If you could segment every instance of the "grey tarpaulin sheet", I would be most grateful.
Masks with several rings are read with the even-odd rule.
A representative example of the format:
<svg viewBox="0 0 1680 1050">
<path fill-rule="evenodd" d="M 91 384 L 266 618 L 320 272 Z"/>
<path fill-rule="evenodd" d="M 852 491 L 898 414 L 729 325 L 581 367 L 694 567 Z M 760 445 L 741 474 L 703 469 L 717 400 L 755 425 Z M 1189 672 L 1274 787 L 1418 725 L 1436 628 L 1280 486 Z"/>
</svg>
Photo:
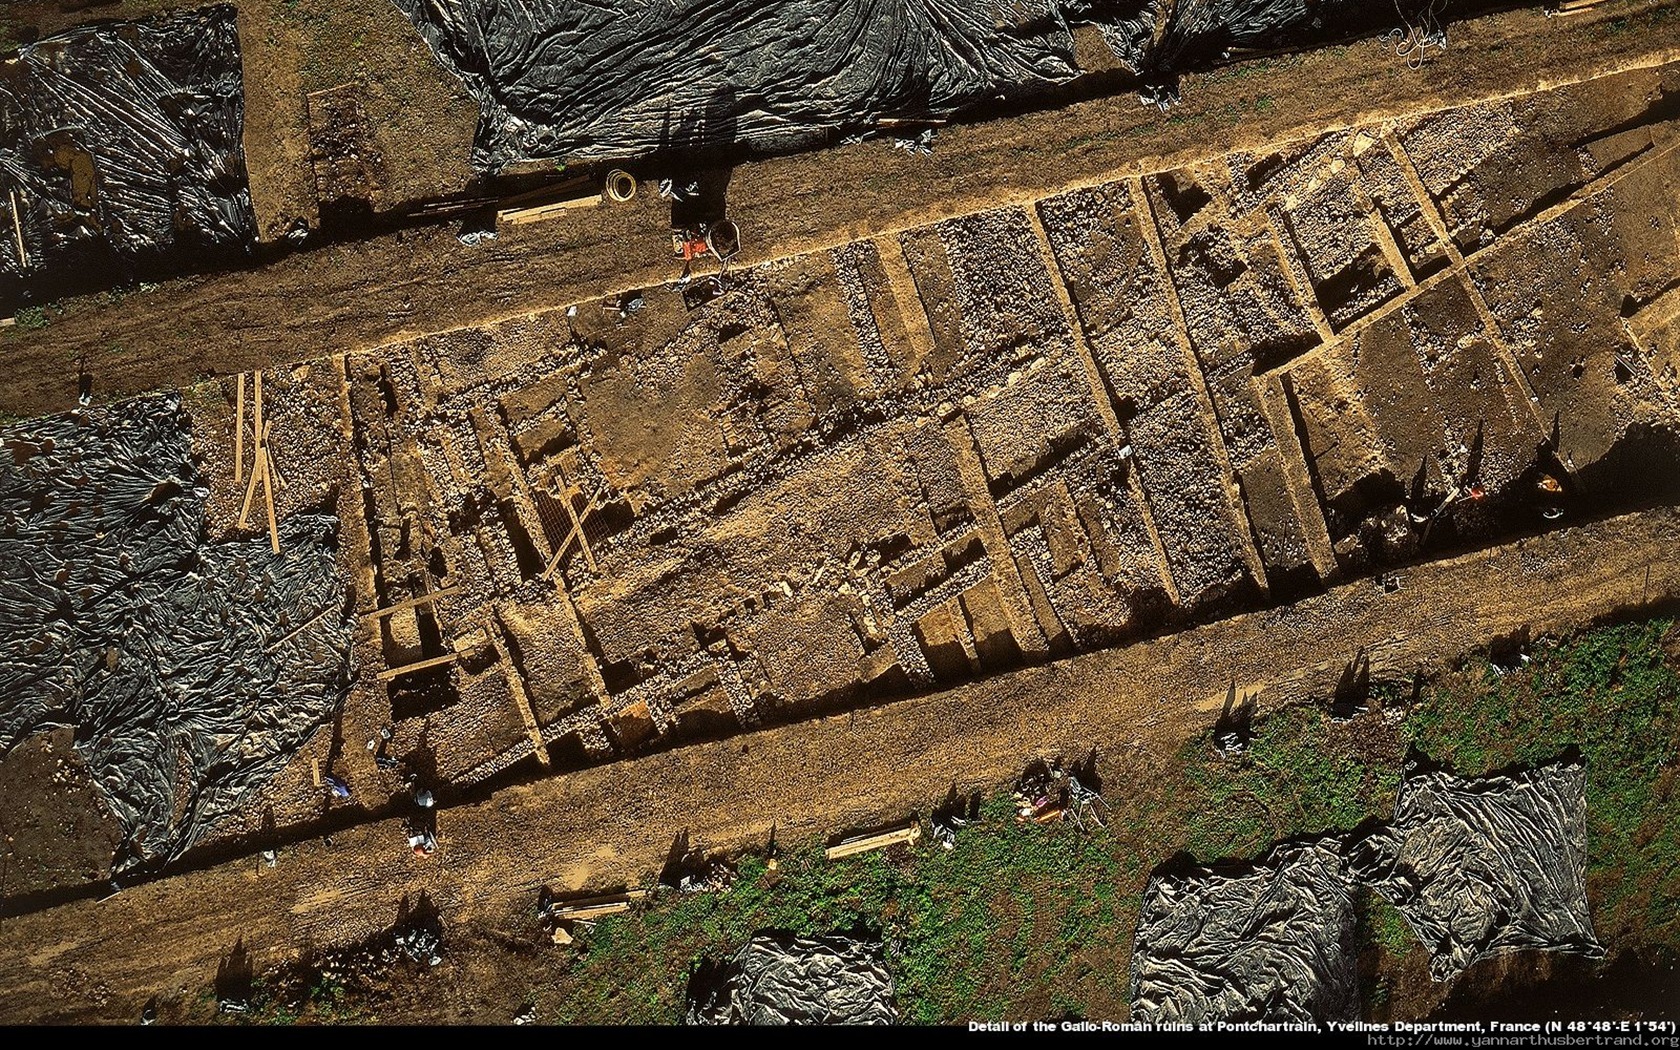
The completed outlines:
<svg viewBox="0 0 1680 1050">
<path fill-rule="evenodd" d="M 1362 879 L 1395 905 L 1431 953 L 1430 972 L 1435 980 L 1449 980 L 1482 956 L 1518 949 L 1548 949 L 1602 955 L 1591 926 L 1584 876 L 1586 810 L 1584 765 L 1568 761 L 1514 774 L 1462 779 L 1444 771 L 1415 772 L 1403 781 L 1391 824 L 1352 848 L 1351 860 Z"/>
<path fill-rule="evenodd" d="M 1444 7 L 1444 0 L 1176 0 L 1165 0 L 1163 30 L 1131 63 L 1150 79 L 1165 80 L 1219 59 L 1235 48 L 1263 50 L 1290 47 L 1388 29 L 1411 29 L 1437 25 L 1434 18 Z"/>
<path fill-rule="evenodd" d="M 1301 843 L 1283 843 L 1252 864 L 1220 870 L 1201 867 L 1155 874 L 1145 889 L 1132 961 L 1131 996 L 1133 1018 L 1150 1023 L 1194 1023 L 1206 1020 L 1324 1021 L 1356 1018 L 1358 1009 L 1353 888 L 1338 836 Z"/>
<path fill-rule="evenodd" d="M 697 978 L 690 988 L 687 1021 L 691 1024 L 888 1024 L 894 1021 L 893 982 L 885 964 L 881 945 L 845 936 L 798 937 L 777 933 L 756 934 L 719 972 Z"/>
<path fill-rule="evenodd" d="M 224 5 L 142 21 L 103 24 L 56 35 L 22 48 L 16 60 L 0 64 L 0 210 L 0 295 L 12 302 L 27 290 L 51 297 L 68 285 L 127 279 L 201 265 L 214 256 L 245 248 L 255 240 L 255 225 L 242 148 L 242 77 L 234 6 Z"/>
<path fill-rule="evenodd" d="M 725 0 L 395 0 L 448 68 L 460 77 L 482 107 L 474 163 L 490 171 L 520 160 L 617 158 L 742 143 L 777 151 L 824 144 L 840 134 L 872 128 L 879 119 L 945 118 L 1001 99 L 1017 100 L 1077 77 L 1072 26 L 1095 24 L 1123 64 L 1156 81 L 1220 58 L 1228 48 L 1285 46 L 1407 24 L 1433 0 L 1259 0 Z"/>
<path fill-rule="evenodd" d="M 1053 0 L 613 0 L 396 0 L 449 68 L 459 74 L 483 107 L 474 161 L 491 168 L 519 159 L 547 157 L 614 157 L 749 142 L 766 149 L 788 149 L 821 142 L 833 131 L 868 126 L 878 117 L 948 114 L 975 101 L 1069 80 L 1076 75 L 1071 30 Z"/>
<path fill-rule="evenodd" d="M 336 519 L 322 515 L 293 515 L 283 524 L 282 555 L 271 555 L 267 539 L 205 545 L 204 501 L 181 401 L 172 394 L 0 427 L 0 756 L 37 729 L 74 725 L 77 747 L 125 833 L 118 870 L 157 864 L 180 854 L 263 785 L 340 704 L 348 684 L 350 633 L 345 584 L 335 564 Z"/>
</svg>

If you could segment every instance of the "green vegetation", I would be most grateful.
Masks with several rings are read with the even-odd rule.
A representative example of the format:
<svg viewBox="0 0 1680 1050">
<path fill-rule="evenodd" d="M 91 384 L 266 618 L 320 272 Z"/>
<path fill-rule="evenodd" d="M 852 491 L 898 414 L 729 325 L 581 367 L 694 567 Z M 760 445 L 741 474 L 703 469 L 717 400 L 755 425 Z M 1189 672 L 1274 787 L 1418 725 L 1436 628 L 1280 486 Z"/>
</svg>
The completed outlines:
<svg viewBox="0 0 1680 1050">
<path fill-rule="evenodd" d="M 1542 763 L 1577 745 L 1588 762 L 1590 879 L 1598 931 L 1613 948 L 1680 945 L 1680 825 L 1663 817 L 1673 793 L 1680 726 L 1671 710 L 1680 681 L 1664 643 L 1673 633 L 1668 620 L 1594 629 L 1560 644 L 1535 645 L 1530 665 L 1502 676 L 1480 658 L 1437 676 L 1403 722 L 1370 715 L 1337 725 L 1310 707 L 1284 710 L 1257 724 L 1251 752 L 1236 761 L 1217 757 L 1204 736 L 1144 775 L 1105 788 L 1113 807 L 1107 831 L 1017 824 L 1006 797 L 988 801 L 981 824 L 962 831 L 952 852 L 929 847 L 827 863 L 816 845 L 795 850 L 772 872 L 761 857 L 743 859 L 736 886 L 727 893 L 663 898 L 647 911 L 601 922 L 532 995 L 545 1020 L 668 1022 L 680 1018 L 687 977 L 703 958 L 725 956 L 755 931 L 770 928 L 820 932 L 861 927 L 885 934 L 906 1020 L 924 1022 L 1054 1015 L 1118 1016 L 1125 1003 L 1131 936 L 1144 883 L 1152 867 L 1183 849 L 1201 860 L 1254 856 L 1282 837 L 1350 828 L 1391 811 L 1406 748 L 1413 745 L 1471 775 L 1515 763 Z M 1390 965 L 1417 948 L 1399 912 L 1372 898 L 1361 915 L 1361 942 Z M 1379 978 L 1366 991 L 1373 1006 L 1385 1002 L 1391 985 Z M 1412 694 L 1407 682 L 1378 691 L 1390 701 Z"/>
<path fill-rule="evenodd" d="M 18 309 L 15 315 L 16 328 L 25 331 L 39 330 L 48 326 L 52 319 L 47 309 L 40 306 L 30 306 Z"/>
</svg>

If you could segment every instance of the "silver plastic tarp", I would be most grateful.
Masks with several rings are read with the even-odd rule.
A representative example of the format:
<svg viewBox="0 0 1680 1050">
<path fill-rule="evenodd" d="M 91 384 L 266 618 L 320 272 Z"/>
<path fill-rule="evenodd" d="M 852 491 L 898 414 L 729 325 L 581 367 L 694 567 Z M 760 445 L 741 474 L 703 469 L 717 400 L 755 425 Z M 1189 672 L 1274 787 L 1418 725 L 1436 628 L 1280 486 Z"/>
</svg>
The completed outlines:
<svg viewBox="0 0 1680 1050">
<path fill-rule="evenodd" d="M 243 155 L 243 89 L 235 7 L 224 5 L 139 21 L 103 23 L 49 37 L 21 48 L 15 61 L 0 64 L 0 265 L 0 300 L 16 301 L 26 293 L 51 298 L 62 292 L 203 266 L 254 244 L 255 222 Z"/>
<path fill-rule="evenodd" d="M 890 1024 L 895 1018 L 892 980 L 885 963 L 881 945 L 842 935 L 810 937 L 762 933 L 751 938 L 721 969 L 691 984 L 687 1021 L 691 1024 L 783 1025 L 788 1024 Z"/>
<path fill-rule="evenodd" d="M 0 756 L 40 729 L 74 726 L 77 748 L 123 830 L 118 870 L 152 866 L 179 855 L 247 801 L 340 705 L 348 685 L 350 637 L 346 584 L 335 562 L 337 519 L 321 514 L 291 514 L 282 525 L 282 555 L 271 554 L 267 537 L 215 545 L 204 542 L 204 489 L 178 395 L 141 399 L 0 427 Z"/>
<path fill-rule="evenodd" d="M 1430 973 L 1438 982 L 1453 978 L 1476 960 L 1499 952 L 1523 949 L 1560 950 L 1600 957 L 1604 953 L 1592 930 L 1585 884 L 1586 829 L 1585 766 L 1573 761 L 1521 772 L 1466 779 L 1441 770 L 1418 772 L 1404 780 L 1390 825 L 1356 845 L 1350 856 L 1360 877 L 1396 906 L 1431 953 Z"/>
<path fill-rule="evenodd" d="M 1132 963 L 1131 1003 L 1134 1019 L 1158 1024 L 1251 1020 L 1306 1022 L 1355 1019 L 1359 1006 L 1355 960 L 1354 884 L 1346 866 L 1340 836 L 1280 845 L 1252 864 L 1219 868 L 1198 867 L 1155 875 L 1145 890 Z"/>
<path fill-rule="evenodd" d="M 1398 25 L 1430 0 L 1401 0 L 1401 6 L 1364 0 L 692 0 L 395 0 L 448 68 L 459 76 L 482 107 L 474 162 L 489 171 L 520 160 L 620 158 L 745 143 L 765 152 L 824 145 L 846 133 L 869 130 L 879 121 L 950 117 L 1002 101 L 1018 102 L 1076 78 L 1073 29 L 1094 24 L 1122 64 L 1155 81 L 1221 58 L 1233 48 L 1297 45 Z"/>
</svg>

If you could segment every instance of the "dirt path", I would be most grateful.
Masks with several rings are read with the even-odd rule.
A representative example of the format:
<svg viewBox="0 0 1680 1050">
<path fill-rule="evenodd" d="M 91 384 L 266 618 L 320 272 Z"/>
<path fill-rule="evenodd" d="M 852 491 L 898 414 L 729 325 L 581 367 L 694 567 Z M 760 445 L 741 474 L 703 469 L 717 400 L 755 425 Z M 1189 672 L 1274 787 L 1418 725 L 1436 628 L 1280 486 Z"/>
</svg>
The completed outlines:
<svg viewBox="0 0 1680 1050">
<path fill-rule="evenodd" d="M 911 157 L 877 142 L 742 165 L 734 171 L 727 197 L 746 238 L 741 262 L 750 264 L 1129 174 L 1167 169 L 1199 157 L 1315 134 L 1328 128 L 1543 89 L 1680 59 L 1680 20 L 1644 3 L 1614 1 L 1589 15 L 1547 20 L 1536 11 L 1516 11 L 1454 25 L 1451 49 L 1421 70 L 1408 70 L 1381 39 L 1259 62 L 1186 79 L 1184 105 L 1165 116 L 1129 97 L 1104 99 L 944 131 L 931 157 Z M 114 397 L 390 341 L 395 338 L 485 322 L 670 278 L 667 210 L 646 185 L 636 201 L 503 230 L 498 241 L 472 249 L 457 243 L 454 226 L 437 226 L 296 254 L 257 269 L 167 283 L 149 291 L 78 299 L 43 328 L 11 327 L 0 338 L 11 380 L 0 393 L 0 414 L 26 416 L 67 408 L 77 395 L 76 364 L 85 358 L 100 397 Z"/>
<path fill-rule="evenodd" d="M 391 923 L 401 896 L 424 890 L 441 906 L 445 921 L 517 922 L 540 884 L 581 889 L 633 882 L 656 870 L 678 831 L 717 849 L 761 846 L 775 825 L 783 841 L 822 835 L 923 809 L 952 785 L 995 787 L 1011 780 L 1030 757 L 1099 751 L 1110 792 L 1121 791 L 1153 755 L 1167 754 L 1210 726 L 1230 684 L 1260 691 L 1261 710 L 1326 694 L 1356 652 L 1368 654 L 1374 676 L 1393 678 L 1525 625 L 1538 634 L 1680 597 L 1680 562 L 1661 555 L 1680 541 L 1680 510 L 1664 508 L 1585 525 L 1409 570 L 1397 594 L 1361 580 L 1289 607 L 1232 619 L 1161 640 L 1039 667 L 909 701 L 666 752 L 516 787 L 439 815 L 441 852 L 428 863 L 407 856 L 397 822 L 378 822 L 286 849 L 276 869 L 237 861 L 129 889 L 105 902 L 81 902 L 0 922 L 0 1022 L 132 1019 L 153 993 L 203 986 L 236 939 L 243 939 L 260 970 L 306 945 L 347 941 Z"/>
</svg>

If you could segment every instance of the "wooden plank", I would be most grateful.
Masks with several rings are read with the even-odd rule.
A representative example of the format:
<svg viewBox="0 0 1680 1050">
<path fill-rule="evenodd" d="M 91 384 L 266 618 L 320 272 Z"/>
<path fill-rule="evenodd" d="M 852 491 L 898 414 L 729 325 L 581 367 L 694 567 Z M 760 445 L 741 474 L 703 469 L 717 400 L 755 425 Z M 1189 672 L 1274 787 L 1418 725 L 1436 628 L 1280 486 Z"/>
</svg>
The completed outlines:
<svg viewBox="0 0 1680 1050">
<path fill-rule="evenodd" d="M 277 525 L 277 521 L 271 477 L 270 461 L 264 450 L 262 478 L 267 511 L 267 519 L 272 553 L 276 555 L 280 554 L 280 546 Z"/>
<path fill-rule="evenodd" d="M 513 225 L 536 222 L 552 218 L 566 211 L 599 206 L 603 201 L 603 196 L 599 193 L 584 197 L 559 201 L 533 207 L 508 209 L 498 212 L 498 221 Z"/>
<path fill-rule="evenodd" d="M 377 674 L 378 681 L 388 681 L 403 674 L 422 670 L 455 662 L 458 655 L 452 652 L 444 655 L 423 660 L 400 667 L 384 669 Z"/>
<path fill-rule="evenodd" d="M 825 850 L 825 858 L 832 860 L 890 846 L 899 843 L 914 843 L 921 838 L 921 830 L 919 820 L 903 828 L 877 834 L 852 838 Z"/>
<path fill-rule="evenodd" d="M 257 448 L 252 471 L 249 477 L 242 507 L 236 526 L 242 529 L 248 527 L 250 511 L 260 476 L 265 467 L 265 452 L 260 443 Z"/>
<path fill-rule="evenodd" d="M 27 270 L 29 266 L 29 261 L 26 245 L 23 234 L 16 191 L 12 190 L 10 194 L 11 213 L 13 222 L 15 239 L 21 267 Z"/>
<path fill-rule="evenodd" d="M 368 619 L 381 619 L 405 610 L 423 605 L 459 592 L 459 585 L 452 585 L 448 587 L 399 602 L 367 614 Z"/>
<path fill-rule="evenodd" d="M 576 921 L 592 919 L 629 910 L 634 902 L 649 897 L 650 891 L 638 888 L 629 890 L 623 893 L 575 900 L 559 906 L 551 907 L 548 913 L 551 918 Z"/>
<path fill-rule="evenodd" d="M 241 372 L 237 375 L 236 398 L 236 413 L 234 435 L 235 467 L 235 485 L 240 484 L 243 480 L 245 388 L 245 373 Z"/>
<path fill-rule="evenodd" d="M 254 374 L 254 399 L 253 432 L 255 438 L 260 448 L 264 440 L 263 371 L 259 369 Z"/>
</svg>

